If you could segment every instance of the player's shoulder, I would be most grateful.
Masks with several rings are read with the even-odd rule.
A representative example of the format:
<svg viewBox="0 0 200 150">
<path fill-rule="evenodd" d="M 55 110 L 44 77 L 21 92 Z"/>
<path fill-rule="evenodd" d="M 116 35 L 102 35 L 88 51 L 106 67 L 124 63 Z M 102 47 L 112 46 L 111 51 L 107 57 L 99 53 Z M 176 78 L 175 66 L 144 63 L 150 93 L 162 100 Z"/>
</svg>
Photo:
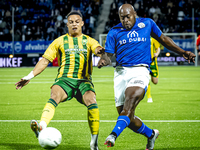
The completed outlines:
<svg viewBox="0 0 200 150">
<path fill-rule="evenodd" d="M 91 36 L 84 34 L 82 34 L 82 37 L 84 37 L 88 39 L 95 39 L 91 37 Z"/>
<path fill-rule="evenodd" d="M 118 33 L 119 31 L 124 30 L 124 28 L 122 24 L 123 23 L 120 23 L 116 25 L 110 29 L 109 34 L 112 34 L 113 35 Z"/>
<path fill-rule="evenodd" d="M 137 21 L 139 25 L 139 23 L 142 23 L 146 23 L 144 24 L 148 23 L 146 24 L 154 22 L 151 18 L 144 18 L 140 17 L 142 18 L 136 18 Z"/>
<path fill-rule="evenodd" d="M 54 41 L 59 41 L 63 39 L 64 39 L 65 36 L 68 36 L 68 34 L 63 34 L 65 35 L 62 35 L 56 38 Z"/>
<path fill-rule="evenodd" d="M 84 43 L 87 42 L 91 43 L 92 41 L 92 43 L 96 41 L 97 41 L 97 40 L 90 36 L 85 34 L 82 34 L 82 36 L 80 36 L 81 39 Z"/>
</svg>

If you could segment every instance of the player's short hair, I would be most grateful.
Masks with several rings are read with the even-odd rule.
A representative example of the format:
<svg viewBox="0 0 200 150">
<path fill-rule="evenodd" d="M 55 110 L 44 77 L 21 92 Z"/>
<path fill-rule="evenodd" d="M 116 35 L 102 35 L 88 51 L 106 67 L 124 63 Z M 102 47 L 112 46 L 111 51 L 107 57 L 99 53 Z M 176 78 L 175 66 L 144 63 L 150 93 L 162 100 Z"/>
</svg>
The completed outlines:
<svg viewBox="0 0 200 150">
<path fill-rule="evenodd" d="M 67 18 L 67 20 L 69 16 L 74 15 L 79 15 L 83 20 L 83 17 L 81 13 L 81 12 L 74 10 L 72 10 L 72 11 L 68 13 Z"/>
</svg>

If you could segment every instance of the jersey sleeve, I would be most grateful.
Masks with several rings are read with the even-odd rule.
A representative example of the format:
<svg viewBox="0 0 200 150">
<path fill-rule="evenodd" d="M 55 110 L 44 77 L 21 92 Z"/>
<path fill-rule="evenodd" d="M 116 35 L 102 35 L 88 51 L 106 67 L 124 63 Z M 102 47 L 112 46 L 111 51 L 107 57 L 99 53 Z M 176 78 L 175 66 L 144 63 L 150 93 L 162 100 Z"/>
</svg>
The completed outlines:
<svg viewBox="0 0 200 150">
<path fill-rule="evenodd" d="M 159 37 L 161 36 L 162 32 L 160 29 L 152 19 L 150 19 L 152 27 L 152 31 Z"/>
<path fill-rule="evenodd" d="M 92 53 L 96 54 L 95 53 L 95 49 L 99 46 L 101 46 L 98 42 L 98 41 L 90 37 L 89 36 L 90 42 L 89 40 L 89 45 L 92 51 Z"/>
<path fill-rule="evenodd" d="M 47 59 L 51 62 L 53 62 L 53 60 L 57 57 L 58 47 L 59 49 L 59 44 L 58 39 L 55 39 L 49 46 L 46 50 L 42 57 L 46 58 Z"/>
<path fill-rule="evenodd" d="M 105 52 L 114 54 L 115 52 L 115 37 L 113 33 L 113 30 L 110 30 L 107 35 L 105 45 Z"/>
</svg>

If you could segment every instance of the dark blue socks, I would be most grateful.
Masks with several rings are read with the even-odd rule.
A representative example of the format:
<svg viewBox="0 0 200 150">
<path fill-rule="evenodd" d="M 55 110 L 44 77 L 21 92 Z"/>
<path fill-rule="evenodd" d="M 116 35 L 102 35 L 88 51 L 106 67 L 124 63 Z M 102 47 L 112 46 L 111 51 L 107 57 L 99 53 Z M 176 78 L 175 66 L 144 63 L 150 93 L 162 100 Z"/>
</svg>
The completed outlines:
<svg viewBox="0 0 200 150">
<path fill-rule="evenodd" d="M 117 122 L 112 132 L 113 134 L 113 132 L 116 133 L 117 138 L 125 128 L 130 124 L 130 120 L 129 117 L 125 116 L 119 116 L 117 120 Z"/>
<path fill-rule="evenodd" d="M 143 134 L 144 135 L 148 138 L 150 138 L 152 134 L 153 130 L 148 127 L 143 123 L 142 122 L 142 126 L 137 130 L 137 133 Z"/>
<path fill-rule="evenodd" d="M 125 116 L 119 116 L 117 120 L 117 122 L 111 134 L 115 135 L 116 137 L 117 138 L 126 127 L 130 124 L 130 120 L 129 117 Z M 143 123 L 142 124 L 142 125 L 136 132 L 141 134 L 147 137 L 147 138 L 151 138 L 153 131 L 153 130 L 148 127 Z"/>
</svg>

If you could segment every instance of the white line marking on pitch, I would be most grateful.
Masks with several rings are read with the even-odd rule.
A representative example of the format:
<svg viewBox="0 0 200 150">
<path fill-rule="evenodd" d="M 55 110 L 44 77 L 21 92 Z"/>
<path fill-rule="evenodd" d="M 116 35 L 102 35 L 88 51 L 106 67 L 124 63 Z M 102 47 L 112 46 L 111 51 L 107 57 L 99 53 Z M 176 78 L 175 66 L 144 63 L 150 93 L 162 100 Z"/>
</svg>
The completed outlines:
<svg viewBox="0 0 200 150">
<path fill-rule="evenodd" d="M 151 123 L 156 122 L 162 122 L 160 123 L 167 122 L 165 123 L 173 122 L 171 123 L 175 122 L 174 123 L 178 122 L 176 123 L 183 122 L 200 122 L 200 120 L 143 120 L 143 122 L 153 122 Z M 89 122 L 86 120 L 51 120 L 51 122 Z M 0 122 L 30 122 L 30 120 L 0 120 Z M 116 120 L 100 120 L 100 122 L 116 122 Z"/>
</svg>

